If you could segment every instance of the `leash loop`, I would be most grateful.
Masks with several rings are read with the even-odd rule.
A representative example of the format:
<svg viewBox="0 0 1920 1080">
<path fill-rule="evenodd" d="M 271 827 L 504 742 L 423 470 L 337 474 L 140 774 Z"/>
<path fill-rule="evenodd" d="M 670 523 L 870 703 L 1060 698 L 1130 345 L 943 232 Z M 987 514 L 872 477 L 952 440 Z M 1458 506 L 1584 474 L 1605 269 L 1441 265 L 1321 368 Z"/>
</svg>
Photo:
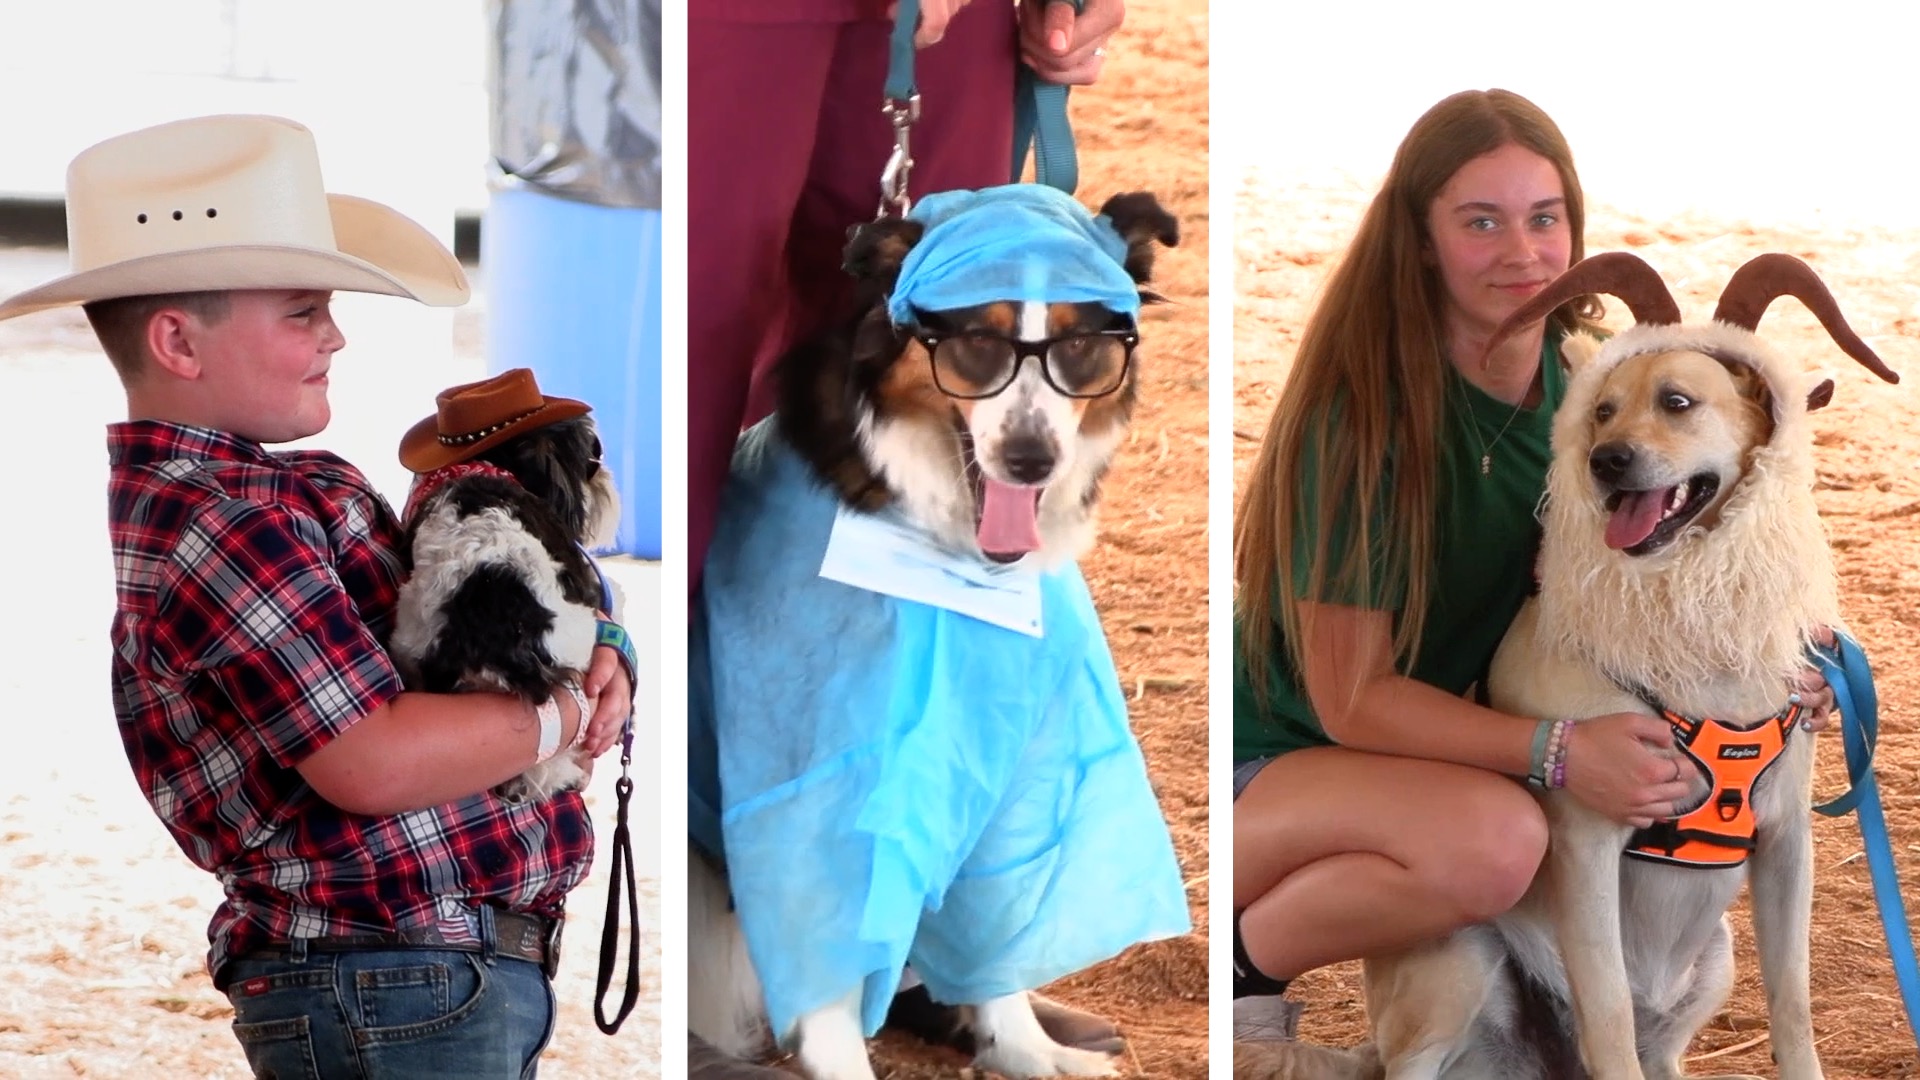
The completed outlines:
<svg viewBox="0 0 1920 1080">
<path fill-rule="evenodd" d="M 633 735 L 633 721 L 630 715 L 623 727 L 621 746 L 621 775 L 616 784 L 616 825 L 613 838 L 608 899 L 599 950 L 594 1006 L 596 1026 L 605 1034 L 615 1034 L 636 1005 L 640 989 L 639 933 L 637 891 L 628 816 L 634 786 L 630 775 Z M 626 980 L 621 999 L 612 1019 L 607 1018 L 604 1008 L 616 961 L 619 932 L 621 887 L 623 880 L 628 924 L 628 940 Z"/>
</svg>

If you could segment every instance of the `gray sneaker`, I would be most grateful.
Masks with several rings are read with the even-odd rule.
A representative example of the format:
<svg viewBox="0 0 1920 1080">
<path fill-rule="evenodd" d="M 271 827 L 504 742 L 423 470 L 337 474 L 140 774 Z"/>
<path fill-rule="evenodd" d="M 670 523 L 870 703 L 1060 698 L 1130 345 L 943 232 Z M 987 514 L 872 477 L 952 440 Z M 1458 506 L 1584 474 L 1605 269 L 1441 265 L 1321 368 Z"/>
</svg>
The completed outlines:
<svg viewBox="0 0 1920 1080">
<path fill-rule="evenodd" d="M 1302 1009 L 1300 1003 L 1275 995 L 1241 997 L 1233 1000 L 1233 1041 L 1238 1042 L 1296 1042 L 1298 1022 Z"/>
</svg>

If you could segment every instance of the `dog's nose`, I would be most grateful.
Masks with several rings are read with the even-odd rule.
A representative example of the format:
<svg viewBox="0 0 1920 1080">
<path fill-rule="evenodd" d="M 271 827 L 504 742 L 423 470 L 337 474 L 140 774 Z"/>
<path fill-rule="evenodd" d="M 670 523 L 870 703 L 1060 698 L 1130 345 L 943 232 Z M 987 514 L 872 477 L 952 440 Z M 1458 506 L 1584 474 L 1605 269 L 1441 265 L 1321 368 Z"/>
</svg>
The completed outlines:
<svg viewBox="0 0 1920 1080">
<path fill-rule="evenodd" d="M 1036 436 L 1016 436 L 1010 438 L 1003 444 L 1000 455 L 1003 466 L 1015 482 L 1025 484 L 1038 484 L 1048 479 L 1056 463 L 1054 451 L 1046 440 Z"/>
<path fill-rule="evenodd" d="M 1594 446 L 1589 455 L 1589 467 L 1594 477 L 1604 483 L 1619 483 L 1633 463 L 1635 457 L 1633 447 L 1621 442 L 1610 442 Z"/>
</svg>

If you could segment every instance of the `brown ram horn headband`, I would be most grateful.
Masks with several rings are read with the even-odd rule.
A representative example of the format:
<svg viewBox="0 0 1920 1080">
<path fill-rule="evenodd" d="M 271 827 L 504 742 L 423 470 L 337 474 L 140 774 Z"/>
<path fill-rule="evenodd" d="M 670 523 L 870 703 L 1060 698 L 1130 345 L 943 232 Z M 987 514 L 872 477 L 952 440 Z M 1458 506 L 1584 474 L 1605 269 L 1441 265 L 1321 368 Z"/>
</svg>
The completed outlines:
<svg viewBox="0 0 1920 1080">
<path fill-rule="evenodd" d="M 1898 383 L 1899 379 L 1848 325 L 1834 298 L 1809 265 L 1794 256 L 1781 253 L 1761 254 L 1740 267 L 1726 285 L 1715 311 L 1714 320 L 1753 332 L 1771 302 L 1782 295 L 1793 295 L 1814 313 L 1836 344 L 1851 357 L 1888 383 Z"/>
<path fill-rule="evenodd" d="M 1626 252 L 1612 252 L 1589 257 L 1569 268 L 1502 321 L 1490 339 L 1481 361 L 1484 368 L 1496 347 L 1520 329 L 1542 319 L 1559 306 L 1575 298 L 1594 293 L 1606 293 L 1625 302 L 1638 324 L 1679 324 L 1680 312 L 1664 281 L 1653 268 L 1636 256 Z"/>
</svg>

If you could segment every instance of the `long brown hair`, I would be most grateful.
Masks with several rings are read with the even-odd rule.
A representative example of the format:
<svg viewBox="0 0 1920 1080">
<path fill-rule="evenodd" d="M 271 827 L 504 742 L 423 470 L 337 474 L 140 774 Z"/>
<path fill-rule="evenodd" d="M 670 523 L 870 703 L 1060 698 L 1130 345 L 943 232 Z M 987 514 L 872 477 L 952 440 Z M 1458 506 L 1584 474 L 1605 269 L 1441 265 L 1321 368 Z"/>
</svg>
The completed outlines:
<svg viewBox="0 0 1920 1080">
<path fill-rule="evenodd" d="M 1395 666 L 1408 668 L 1417 652 L 1431 592 L 1430 567 L 1436 542 L 1437 488 L 1448 362 L 1442 353 L 1442 281 L 1423 256 L 1428 244 L 1427 215 L 1440 190 L 1465 163 L 1509 144 L 1521 145 L 1553 163 L 1560 176 L 1571 237 L 1570 263 L 1583 258 L 1584 201 L 1569 147 L 1553 120 L 1524 97 L 1497 89 L 1453 94 L 1427 111 L 1402 140 L 1388 174 L 1307 325 L 1239 506 L 1235 538 L 1236 598 L 1245 660 L 1259 701 L 1267 699 L 1267 661 L 1277 620 L 1296 672 L 1306 671 L 1302 612 L 1293 584 L 1301 568 L 1294 532 L 1309 515 L 1318 525 L 1305 566 L 1306 597 L 1367 596 L 1382 582 L 1404 581 L 1405 590 L 1393 641 Z M 1599 317 L 1595 299 L 1581 296 L 1556 310 L 1550 319 L 1569 330 Z M 1345 551 L 1330 551 L 1328 524 L 1337 516 L 1355 522 Z M 1304 505 L 1303 469 L 1315 468 L 1314 505 Z M 1374 518 L 1383 509 L 1384 535 L 1375 535 Z M 1381 490 L 1389 468 L 1394 476 L 1390 490 Z"/>
</svg>

